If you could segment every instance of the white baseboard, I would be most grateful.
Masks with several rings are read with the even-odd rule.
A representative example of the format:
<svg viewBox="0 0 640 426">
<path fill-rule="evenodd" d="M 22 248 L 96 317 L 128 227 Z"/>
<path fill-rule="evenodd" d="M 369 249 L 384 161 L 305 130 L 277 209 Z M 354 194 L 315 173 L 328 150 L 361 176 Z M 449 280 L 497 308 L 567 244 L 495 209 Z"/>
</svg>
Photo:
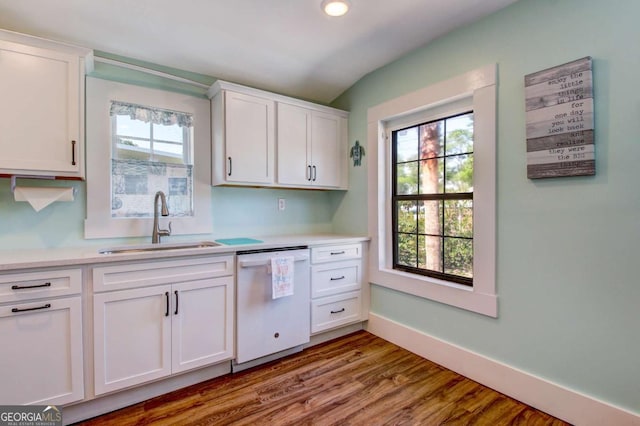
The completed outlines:
<svg viewBox="0 0 640 426">
<path fill-rule="evenodd" d="M 442 366 L 542 411 L 575 425 L 596 426 L 608 425 L 625 426 L 640 426 L 640 414 L 634 413 L 564 387 L 442 340 L 379 315 L 370 313 L 367 331 Z"/>
</svg>

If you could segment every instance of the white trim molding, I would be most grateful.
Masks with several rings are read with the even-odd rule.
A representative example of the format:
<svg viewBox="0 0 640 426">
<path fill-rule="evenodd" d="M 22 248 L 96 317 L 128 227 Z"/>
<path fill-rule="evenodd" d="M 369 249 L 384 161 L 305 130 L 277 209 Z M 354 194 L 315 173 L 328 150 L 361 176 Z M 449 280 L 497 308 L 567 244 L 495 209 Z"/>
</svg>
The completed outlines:
<svg viewBox="0 0 640 426">
<path fill-rule="evenodd" d="M 640 426 L 640 415 L 573 390 L 445 341 L 382 316 L 370 312 L 367 330 L 373 334 L 468 378 L 542 411 L 575 425 L 594 426 L 610 425 L 625 426 Z"/>
<path fill-rule="evenodd" d="M 126 62 L 97 56 L 93 59 L 97 62 L 103 63 L 144 73 L 192 85 L 199 88 L 207 89 L 211 86 L 189 79 L 181 77 L 171 74 L 136 65 Z"/>
<path fill-rule="evenodd" d="M 86 152 L 87 166 L 87 214 L 85 222 L 85 239 L 100 238 L 144 237 L 152 234 L 153 217 L 129 218 L 112 218 L 111 213 L 111 160 L 112 156 L 110 106 L 112 100 L 193 114 L 194 118 L 193 165 L 193 199 L 194 215 L 187 217 L 171 217 L 174 236 L 179 235 L 206 234 L 212 232 L 211 179 L 211 146 L 210 103 L 207 99 L 162 90 L 88 77 L 86 81 L 86 119 L 87 147 Z"/>
<path fill-rule="evenodd" d="M 369 233 L 372 237 L 369 264 L 370 282 L 399 291 L 493 317 L 498 317 L 498 312 L 495 277 L 496 257 L 496 106 L 497 66 L 492 64 L 426 87 L 369 108 L 368 113 L 368 167 Z M 469 108 L 474 111 L 474 233 L 473 288 L 442 280 L 396 270 L 392 268 L 391 217 L 391 149 L 387 131 L 402 123 L 418 119 L 424 120 L 463 111 Z"/>
</svg>

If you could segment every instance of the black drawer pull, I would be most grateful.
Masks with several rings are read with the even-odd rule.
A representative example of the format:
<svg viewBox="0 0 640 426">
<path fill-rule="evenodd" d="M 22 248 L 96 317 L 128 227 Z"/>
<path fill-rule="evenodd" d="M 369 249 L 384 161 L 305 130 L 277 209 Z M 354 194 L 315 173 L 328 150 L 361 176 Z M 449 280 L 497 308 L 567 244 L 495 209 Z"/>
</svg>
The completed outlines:
<svg viewBox="0 0 640 426">
<path fill-rule="evenodd" d="M 228 176 L 231 176 L 232 174 L 232 157 L 228 157 L 228 163 L 229 167 L 228 172 Z"/>
<path fill-rule="evenodd" d="M 331 310 L 333 311 L 330 311 L 331 314 L 335 314 L 344 312 L 345 310 L 345 308 L 342 308 L 342 309 L 335 311 Z"/>
<path fill-rule="evenodd" d="M 168 317 L 169 315 L 169 292 L 165 292 L 166 302 L 166 308 L 165 317 Z"/>
<path fill-rule="evenodd" d="M 345 254 L 345 253 L 344 249 L 343 251 L 335 252 L 331 252 L 330 255 L 338 255 Z"/>
<path fill-rule="evenodd" d="M 331 276 L 330 281 L 334 281 L 341 280 L 345 279 L 345 276 L 340 276 L 342 277 L 335 277 L 337 278 L 332 277 Z"/>
<path fill-rule="evenodd" d="M 178 293 L 177 289 L 174 293 L 175 295 L 176 305 L 174 315 L 178 315 L 178 303 L 179 295 L 178 297 Z"/>
<path fill-rule="evenodd" d="M 26 286 L 14 285 L 10 288 L 13 290 L 31 289 L 36 288 L 50 287 L 51 285 L 51 283 L 49 282 L 45 282 L 47 283 L 36 285 Z"/>
<path fill-rule="evenodd" d="M 24 312 L 38 310 L 51 308 L 51 304 L 46 304 L 44 305 L 39 307 L 29 308 L 12 308 L 11 312 L 14 313 Z"/>
</svg>

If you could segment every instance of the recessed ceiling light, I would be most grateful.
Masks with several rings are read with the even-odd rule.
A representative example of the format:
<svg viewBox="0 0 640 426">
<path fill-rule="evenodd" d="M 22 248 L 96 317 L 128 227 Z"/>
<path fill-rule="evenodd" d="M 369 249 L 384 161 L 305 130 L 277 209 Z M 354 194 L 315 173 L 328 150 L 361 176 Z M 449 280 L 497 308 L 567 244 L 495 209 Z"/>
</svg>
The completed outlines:
<svg viewBox="0 0 640 426">
<path fill-rule="evenodd" d="M 345 15 L 348 11 L 351 3 L 347 0 L 322 0 L 321 7 L 327 15 L 336 17 Z"/>
</svg>

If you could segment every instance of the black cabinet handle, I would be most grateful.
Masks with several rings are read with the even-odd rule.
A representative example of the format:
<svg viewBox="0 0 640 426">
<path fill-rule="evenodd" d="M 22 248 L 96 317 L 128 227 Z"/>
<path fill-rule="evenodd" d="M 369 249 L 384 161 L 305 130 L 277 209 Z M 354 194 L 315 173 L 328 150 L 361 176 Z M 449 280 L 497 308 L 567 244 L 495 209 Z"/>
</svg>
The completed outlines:
<svg viewBox="0 0 640 426">
<path fill-rule="evenodd" d="M 37 288 L 50 287 L 51 285 L 51 283 L 49 282 L 45 282 L 47 283 L 36 285 L 26 286 L 14 285 L 10 288 L 13 290 L 17 290 L 30 289 Z"/>
<path fill-rule="evenodd" d="M 72 147 L 72 165 L 76 165 L 75 153 L 76 149 L 76 141 L 74 140 L 71 141 Z"/>
<path fill-rule="evenodd" d="M 310 181 L 311 181 L 312 177 L 312 170 L 311 165 L 308 165 L 307 168 L 307 177 L 308 175 L 307 180 Z"/>
<path fill-rule="evenodd" d="M 177 290 L 174 292 L 175 296 L 176 305 L 174 315 L 178 315 L 178 299 L 179 299 L 178 295 L 178 291 Z"/>
<path fill-rule="evenodd" d="M 166 308 L 165 317 L 168 317 L 169 315 L 169 292 L 165 292 L 166 302 Z"/>
<path fill-rule="evenodd" d="M 315 183 L 317 176 L 317 169 L 315 165 L 313 167 L 313 179 L 312 179 Z"/>
<path fill-rule="evenodd" d="M 345 253 L 344 249 L 343 251 L 335 252 L 331 252 L 330 255 L 338 255 L 345 254 Z"/>
<path fill-rule="evenodd" d="M 338 277 L 334 277 L 336 278 L 332 277 L 331 276 L 330 281 L 334 281 L 341 280 L 345 279 L 345 276 L 342 276 Z"/>
<path fill-rule="evenodd" d="M 228 176 L 231 176 L 232 172 L 232 158 L 230 157 L 228 157 L 229 170 L 228 171 Z"/>
<path fill-rule="evenodd" d="M 48 304 L 48 303 L 44 305 L 39 307 L 29 308 L 12 308 L 11 312 L 14 313 L 24 312 L 38 310 L 47 309 L 51 307 L 51 304 Z"/>
<path fill-rule="evenodd" d="M 331 310 L 333 311 L 330 311 L 331 314 L 335 314 L 344 312 L 345 310 L 345 308 L 342 308 L 342 309 L 335 311 Z"/>
</svg>

